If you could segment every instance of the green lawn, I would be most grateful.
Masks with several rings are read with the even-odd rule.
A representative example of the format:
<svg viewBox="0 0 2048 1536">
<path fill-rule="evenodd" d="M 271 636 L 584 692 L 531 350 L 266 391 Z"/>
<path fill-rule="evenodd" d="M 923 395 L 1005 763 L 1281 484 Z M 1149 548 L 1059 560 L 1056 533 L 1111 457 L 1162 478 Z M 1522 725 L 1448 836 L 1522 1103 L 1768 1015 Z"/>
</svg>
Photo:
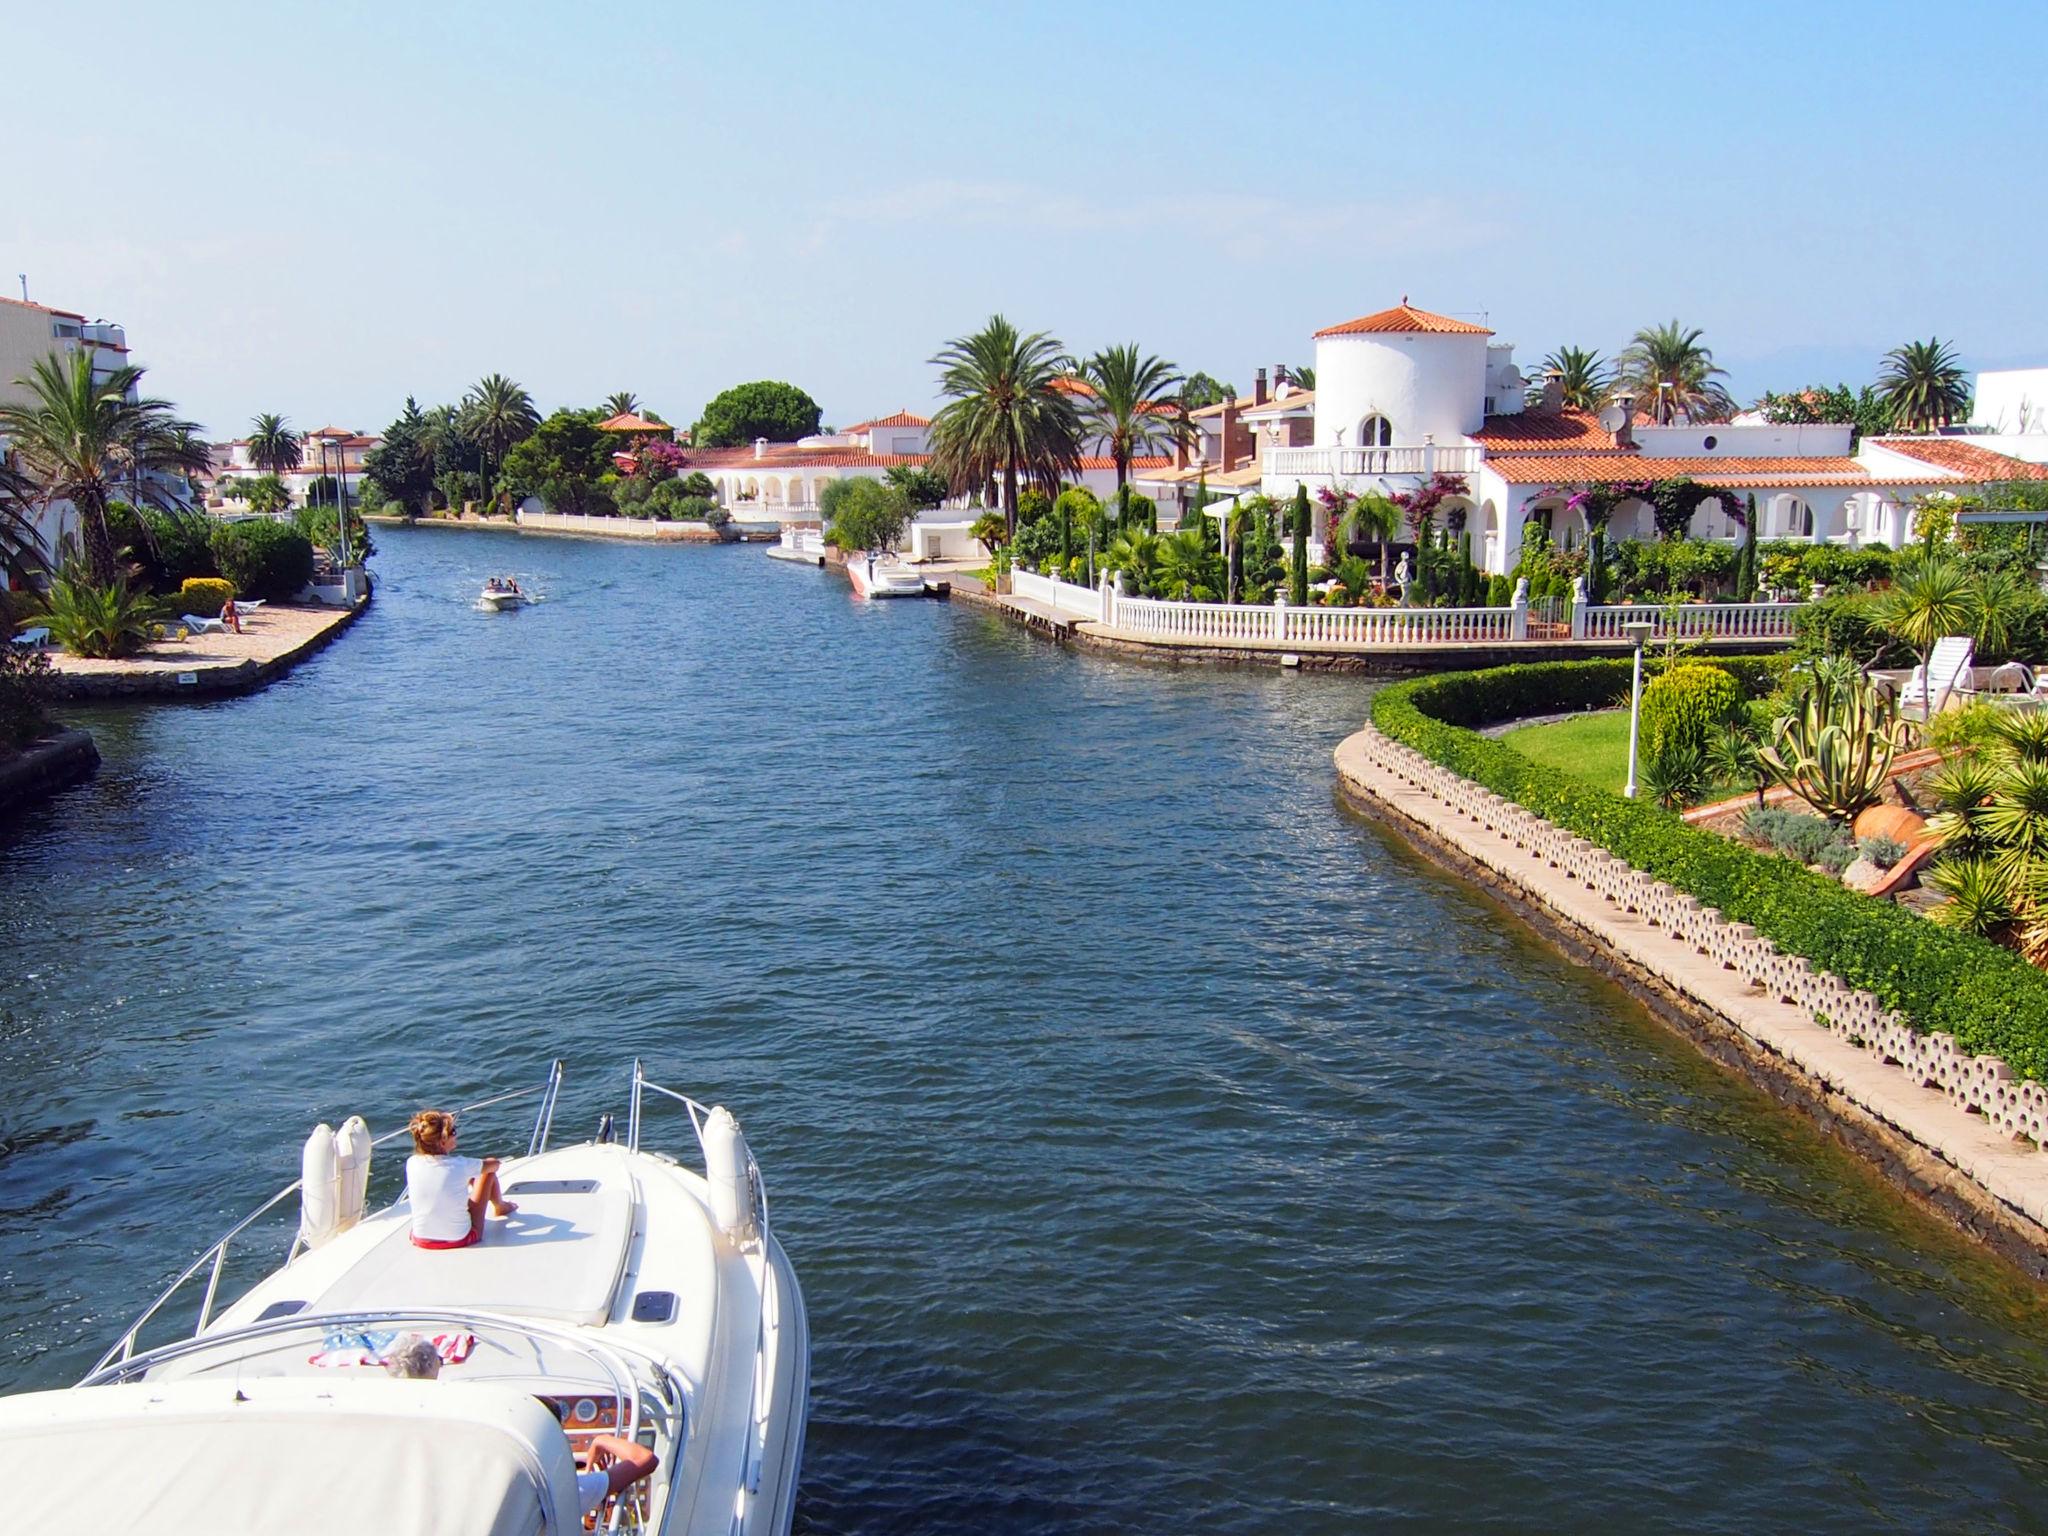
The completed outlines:
<svg viewBox="0 0 2048 1536">
<path fill-rule="evenodd" d="M 1506 745 L 1534 761 L 1620 794 L 1626 781 L 1629 716 L 1627 709 L 1593 712 L 1560 721 L 1507 731 L 1502 738 Z"/>
</svg>

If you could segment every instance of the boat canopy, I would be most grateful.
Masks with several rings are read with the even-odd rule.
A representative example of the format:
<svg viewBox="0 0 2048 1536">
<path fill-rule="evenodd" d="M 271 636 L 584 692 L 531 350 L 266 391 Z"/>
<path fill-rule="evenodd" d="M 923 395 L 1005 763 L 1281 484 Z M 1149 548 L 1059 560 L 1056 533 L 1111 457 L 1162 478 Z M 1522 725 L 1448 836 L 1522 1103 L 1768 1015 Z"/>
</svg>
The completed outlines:
<svg viewBox="0 0 2048 1536">
<path fill-rule="evenodd" d="M 384 1380 L 319 1382 L 274 1378 L 242 1382 L 192 1381 L 102 1386 L 0 1398 L 0 1531 L 147 1531 L 153 1536 L 216 1536 L 236 1532 L 290 1532 L 297 1536 L 363 1536 L 364 1532 L 403 1531 L 409 1536 L 567 1536 L 580 1530 L 571 1450 L 554 1416 L 533 1397 L 517 1390 L 480 1385 Z"/>
</svg>

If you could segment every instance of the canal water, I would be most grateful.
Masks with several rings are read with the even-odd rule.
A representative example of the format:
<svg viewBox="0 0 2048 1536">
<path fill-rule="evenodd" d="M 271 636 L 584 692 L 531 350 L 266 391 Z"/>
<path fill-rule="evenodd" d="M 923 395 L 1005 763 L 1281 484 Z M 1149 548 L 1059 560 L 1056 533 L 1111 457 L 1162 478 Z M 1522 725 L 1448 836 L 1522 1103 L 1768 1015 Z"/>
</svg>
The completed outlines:
<svg viewBox="0 0 2048 1536">
<path fill-rule="evenodd" d="M 199 707 L 87 711 L 106 758 L 97 780 L 0 830 L 0 1390 L 71 1381 L 187 1256 L 293 1175 L 309 1125 L 360 1110 L 381 1131 L 424 1100 L 457 1100 L 570 1064 L 560 1128 L 583 1134 L 623 1101 L 630 1061 L 737 1110 L 755 1145 L 813 1313 L 816 1390 L 797 1527 L 805 1532 L 1347 1532 L 1367 1529 L 2048 1530 L 2048 1308 L 2008 1271 L 1915 1213 L 1803 1124 L 1707 1066 L 1614 990 L 1542 948 L 1477 889 L 1442 876 L 1333 802 L 1330 752 L 1366 707 L 1355 680 L 1143 667 L 1062 652 L 962 604 L 855 604 L 840 580 L 745 549 L 640 548 L 467 532 L 379 530 L 379 602 L 338 644 L 262 695 Z M 472 609 L 480 579 L 508 569 L 545 600 L 514 615 Z"/>
</svg>

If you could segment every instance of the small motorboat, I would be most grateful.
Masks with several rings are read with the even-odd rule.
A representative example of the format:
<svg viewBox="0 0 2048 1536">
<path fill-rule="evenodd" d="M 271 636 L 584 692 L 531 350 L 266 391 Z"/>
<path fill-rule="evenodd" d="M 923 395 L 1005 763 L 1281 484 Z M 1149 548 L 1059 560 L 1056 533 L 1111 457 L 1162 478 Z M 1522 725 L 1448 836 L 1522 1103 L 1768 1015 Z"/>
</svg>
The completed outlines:
<svg viewBox="0 0 2048 1536">
<path fill-rule="evenodd" d="M 823 533 L 819 530 L 785 525 L 780 531 L 777 544 L 767 546 L 766 553 L 772 559 L 821 567 L 826 564 L 826 547 Z"/>
<path fill-rule="evenodd" d="M 492 577 L 485 582 L 478 599 L 478 606 L 491 611 L 502 611 L 526 605 L 530 602 L 530 598 L 513 579 Z"/>
<path fill-rule="evenodd" d="M 918 597 L 926 595 L 925 580 L 920 573 L 902 564 L 891 554 L 870 553 L 849 558 L 846 568 L 856 594 L 867 599 Z"/>
<path fill-rule="evenodd" d="M 491 1220 L 481 1244 L 443 1253 L 415 1246 L 406 1199 L 377 1210 L 367 1200 L 373 1148 L 406 1132 L 373 1139 L 360 1117 L 316 1128 L 302 1152 L 302 1179 L 280 1191 L 192 1263 L 73 1388 L 0 1396 L 0 1531 L 149 1531 L 154 1536 L 221 1536 L 258 1530 L 322 1536 L 433 1532 L 438 1536 L 580 1536 L 587 1529 L 680 1536 L 788 1536 L 805 1434 L 811 1351 L 805 1307 L 791 1264 L 772 1231 L 760 1170 L 731 1114 L 649 1081 L 636 1060 L 624 1126 L 605 1114 L 592 1141 L 549 1146 L 563 1067 L 556 1061 L 542 1085 L 484 1099 L 458 1115 L 539 1096 L 526 1153 L 504 1158 L 500 1178 L 517 1211 Z M 703 1172 L 642 1141 L 642 1110 L 663 1099 L 687 1110 Z M 621 1440 L 653 1453 L 654 1467 L 621 1487 L 584 1487 L 577 1458 L 616 1457 Z M 285 1240 L 295 1195 L 298 1220 L 283 1265 L 236 1296 L 252 1240 Z M 85 1483 L 57 1471 L 90 1451 Z"/>
</svg>

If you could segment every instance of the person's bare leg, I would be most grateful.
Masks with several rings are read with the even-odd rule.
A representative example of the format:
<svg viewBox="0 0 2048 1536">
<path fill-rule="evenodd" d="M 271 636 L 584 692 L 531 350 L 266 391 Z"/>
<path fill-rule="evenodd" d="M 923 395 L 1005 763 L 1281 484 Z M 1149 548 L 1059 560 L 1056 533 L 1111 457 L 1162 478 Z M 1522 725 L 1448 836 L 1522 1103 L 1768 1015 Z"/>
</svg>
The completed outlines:
<svg viewBox="0 0 2048 1536">
<path fill-rule="evenodd" d="M 487 1205 L 492 1214 L 502 1217 L 515 1213 L 517 1205 L 503 1199 L 495 1163 L 489 1163 L 471 1183 L 470 1204 L 473 1211 L 479 1204 Z"/>
</svg>

